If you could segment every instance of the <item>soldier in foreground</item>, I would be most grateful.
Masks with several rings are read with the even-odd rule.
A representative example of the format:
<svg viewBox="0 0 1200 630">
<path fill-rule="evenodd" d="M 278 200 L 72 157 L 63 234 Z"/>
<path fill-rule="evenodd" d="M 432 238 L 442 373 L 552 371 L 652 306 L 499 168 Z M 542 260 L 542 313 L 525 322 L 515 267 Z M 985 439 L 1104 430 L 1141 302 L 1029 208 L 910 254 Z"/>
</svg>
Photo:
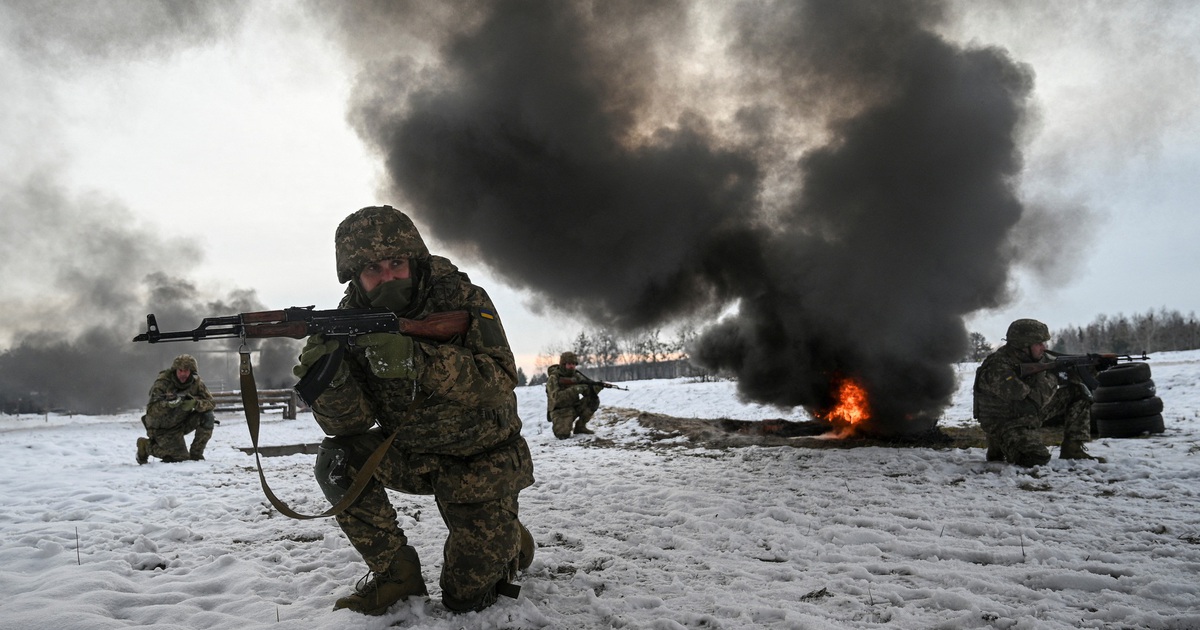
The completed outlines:
<svg viewBox="0 0 1200 630">
<path fill-rule="evenodd" d="M 1039 428 L 1052 419 L 1062 418 L 1064 428 L 1059 458 L 1097 460 L 1084 449 L 1084 443 L 1090 440 L 1090 393 L 1076 375 L 1061 383 L 1057 375 L 1048 370 L 1021 377 L 1021 363 L 1050 361 L 1045 352 L 1050 336 L 1048 328 L 1044 323 L 1031 319 L 1018 319 L 1011 323 L 1007 331 L 1005 344 L 985 359 L 977 370 L 974 385 L 974 413 L 987 437 L 987 461 L 1004 461 L 1026 467 L 1047 464 L 1051 455 L 1039 436 Z"/>
<path fill-rule="evenodd" d="M 548 415 L 554 435 L 560 439 L 566 439 L 575 434 L 594 434 L 592 430 L 587 427 L 587 423 L 592 417 L 600 404 L 598 392 L 603 385 L 587 381 L 577 370 L 578 358 L 573 352 L 563 352 L 560 356 L 559 363 L 548 367 L 546 384 Z"/>
<path fill-rule="evenodd" d="M 139 465 L 147 463 L 150 456 L 161 458 L 165 463 L 192 460 L 203 460 L 205 447 L 212 435 L 215 424 L 213 398 L 199 376 L 197 362 L 191 355 L 183 354 L 174 359 L 171 367 L 159 373 L 150 391 L 146 414 L 141 417 L 148 437 L 138 438 L 136 459 Z M 185 434 L 195 432 L 190 449 L 185 442 Z"/>
<path fill-rule="evenodd" d="M 313 414 L 326 435 L 315 464 L 317 480 L 330 502 L 337 505 L 371 454 L 390 436 L 396 435 L 361 496 L 335 519 L 370 569 L 351 594 L 337 600 L 334 608 L 379 616 L 400 599 L 428 594 L 417 552 L 401 529 L 385 488 L 411 494 L 433 495 L 448 530 L 440 582 L 444 606 L 455 612 L 482 610 L 494 603 L 499 595 L 516 596 L 520 589 L 510 583 L 518 570 L 530 566 L 534 551 L 533 539 L 518 519 L 518 493 L 533 483 L 531 455 L 521 432 L 514 391 L 517 371 L 501 322 L 485 290 L 475 285 L 446 258 L 431 255 L 410 218 L 390 206 L 364 208 L 348 216 L 335 231 L 335 250 L 338 281 L 349 284 L 339 308 L 387 308 L 403 318 L 420 319 L 437 312 L 467 310 L 471 321 L 465 333 L 443 343 L 392 333 L 375 333 L 359 336 L 327 388 L 313 403 Z M 310 337 L 294 372 L 302 378 L 317 361 L 337 348 L 338 342 L 315 335 Z"/>
</svg>

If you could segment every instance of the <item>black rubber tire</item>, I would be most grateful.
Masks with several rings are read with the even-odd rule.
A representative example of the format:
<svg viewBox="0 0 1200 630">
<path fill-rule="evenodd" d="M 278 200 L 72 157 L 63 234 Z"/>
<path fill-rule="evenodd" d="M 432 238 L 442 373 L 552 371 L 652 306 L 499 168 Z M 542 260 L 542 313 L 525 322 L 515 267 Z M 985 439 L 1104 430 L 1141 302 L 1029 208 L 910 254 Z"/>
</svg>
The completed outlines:
<svg viewBox="0 0 1200 630">
<path fill-rule="evenodd" d="M 1106 403 L 1139 400 L 1156 396 L 1156 386 L 1153 380 L 1148 380 L 1140 383 L 1114 386 L 1103 386 L 1092 391 L 1095 403 Z"/>
<path fill-rule="evenodd" d="M 1094 403 L 1091 407 L 1091 415 L 1098 420 L 1135 418 L 1160 414 L 1163 410 L 1163 401 L 1158 396 L 1139 400 L 1129 401 Z"/>
<path fill-rule="evenodd" d="M 1145 381 L 1151 378 L 1150 366 L 1145 362 L 1122 363 L 1098 373 L 1097 379 L 1102 386 L 1126 385 Z"/>
<path fill-rule="evenodd" d="M 1152 434 L 1165 432 L 1165 426 L 1161 413 L 1152 416 L 1118 419 L 1098 420 L 1098 438 L 1124 438 L 1137 437 L 1146 433 Z"/>
</svg>

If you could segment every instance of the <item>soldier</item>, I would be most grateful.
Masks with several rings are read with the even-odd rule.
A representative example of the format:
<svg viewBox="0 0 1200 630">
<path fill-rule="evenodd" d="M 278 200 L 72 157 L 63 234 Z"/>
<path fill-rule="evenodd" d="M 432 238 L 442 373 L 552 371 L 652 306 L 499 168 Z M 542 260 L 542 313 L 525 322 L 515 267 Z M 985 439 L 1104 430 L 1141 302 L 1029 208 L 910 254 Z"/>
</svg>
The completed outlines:
<svg viewBox="0 0 1200 630">
<path fill-rule="evenodd" d="M 1045 353 L 1050 334 L 1046 324 L 1032 319 L 1019 319 L 1011 322 L 1006 335 L 1006 343 L 985 359 L 977 370 L 973 388 L 974 400 L 974 413 L 987 437 L 987 461 L 1005 461 L 1022 466 L 1043 465 L 1049 461 L 1050 454 L 1037 431 L 1051 420 L 1062 419 L 1064 429 L 1060 452 L 1060 459 L 1104 460 L 1089 455 L 1083 447 L 1090 438 L 1090 415 L 1091 393 L 1075 374 L 1060 384 L 1060 377 L 1048 370 L 1021 377 L 1021 363 L 1051 361 Z"/>
<path fill-rule="evenodd" d="M 175 358 L 170 368 L 159 373 L 150 391 L 146 414 L 141 417 L 148 437 L 137 439 L 137 463 L 147 464 L 149 456 L 160 457 L 165 463 L 189 460 L 204 460 L 204 448 L 212 435 L 215 422 L 213 411 L 215 404 L 211 395 L 199 376 L 196 360 L 186 353 Z M 190 450 L 186 445 L 184 435 L 195 431 Z"/>
<path fill-rule="evenodd" d="M 357 337 L 329 386 L 312 404 L 315 419 L 328 436 L 321 445 L 315 466 L 318 481 L 330 503 L 339 503 L 374 450 L 395 433 L 395 437 L 361 496 L 335 519 L 370 569 L 351 594 L 337 600 L 334 607 L 379 616 L 400 599 L 428 594 L 417 553 L 400 527 L 385 488 L 411 494 L 433 495 L 448 532 L 440 580 L 443 604 L 453 612 L 486 609 L 500 594 L 515 597 L 520 589 L 509 582 L 533 561 L 534 540 L 518 519 L 518 492 L 533 483 L 532 462 L 515 404 L 516 365 L 499 318 L 489 296 L 446 258 L 431 255 L 411 219 L 391 206 L 366 207 L 348 216 L 335 231 L 335 251 L 338 280 L 348 284 L 339 308 L 385 307 L 405 318 L 420 319 L 437 312 L 465 310 L 471 314 L 468 331 L 444 343 L 392 333 L 375 333 Z M 337 341 L 311 336 L 293 372 L 302 378 L 318 359 L 336 349 Z"/>
<path fill-rule="evenodd" d="M 572 352 L 562 352 L 559 363 L 548 368 L 546 385 L 548 412 L 548 416 L 554 435 L 560 439 L 566 439 L 575 434 L 595 434 L 586 426 L 599 406 L 598 388 L 602 385 L 589 383 L 576 369 L 579 362 L 577 356 Z"/>
</svg>

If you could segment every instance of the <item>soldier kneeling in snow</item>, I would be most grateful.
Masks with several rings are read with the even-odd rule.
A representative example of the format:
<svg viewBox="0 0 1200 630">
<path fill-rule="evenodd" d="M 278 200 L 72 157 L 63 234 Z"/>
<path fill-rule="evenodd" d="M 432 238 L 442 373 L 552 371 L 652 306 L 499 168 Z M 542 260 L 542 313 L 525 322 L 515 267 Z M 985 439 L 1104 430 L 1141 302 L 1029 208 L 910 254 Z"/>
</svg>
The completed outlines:
<svg viewBox="0 0 1200 630">
<path fill-rule="evenodd" d="M 150 391 L 148 407 L 142 419 L 148 437 L 137 438 L 137 464 L 147 464 L 149 456 L 160 457 L 165 463 L 191 460 L 203 460 L 205 446 L 211 437 L 215 423 L 213 412 L 215 406 L 213 398 L 198 374 L 196 359 L 189 355 L 183 354 L 175 358 L 170 368 L 160 372 Z M 185 443 L 185 435 L 195 431 L 190 450 Z"/>
<path fill-rule="evenodd" d="M 592 430 L 587 427 L 587 423 L 593 416 L 600 404 L 598 390 L 603 385 L 587 380 L 577 371 L 578 357 L 572 352 L 562 352 L 559 363 L 548 368 L 546 387 L 548 407 L 548 418 L 551 423 L 554 435 L 560 439 L 570 438 L 572 434 L 594 434 Z"/>
</svg>

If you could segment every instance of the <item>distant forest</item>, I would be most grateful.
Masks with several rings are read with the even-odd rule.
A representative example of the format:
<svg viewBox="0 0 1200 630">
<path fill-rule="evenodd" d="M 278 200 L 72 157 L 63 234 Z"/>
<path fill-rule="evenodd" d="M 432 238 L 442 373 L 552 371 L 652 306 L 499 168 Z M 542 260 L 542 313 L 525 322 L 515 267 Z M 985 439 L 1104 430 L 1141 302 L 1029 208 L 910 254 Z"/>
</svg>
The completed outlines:
<svg viewBox="0 0 1200 630">
<path fill-rule="evenodd" d="M 1188 350 L 1200 348 L 1200 324 L 1194 312 L 1184 315 L 1178 311 L 1168 311 L 1165 307 L 1156 311 L 1152 310 L 1128 317 L 1122 314 L 1114 316 L 1100 315 L 1091 323 L 1085 326 L 1072 326 L 1052 331 L 1051 350 L 1061 353 L 1078 354 L 1093 352 L 1108 352 L 1120 354 L 1132 354 Z M 994 350 L 981 333 L 971 332 L 970 345 L 966 359 L 976 361 L 981 360 Z"/>
<path fill-rule="evenodd" d="M 1086 352 L 1112 352 L 1120 354 L 1190 350 L 1200 347 L 1200 325 L 1194 312 L 1185 316 L 1178 311 L 1169 311 L 1164 308 L 1157 311 L 1149 311 L 1129 317 L 1119 314 L 1115 317 L 1102 315 L 1085 327 L 1069 327 L 1054 331 L 1052 349 L 1059 352 L 1076 354 Z"/>
</svg>

